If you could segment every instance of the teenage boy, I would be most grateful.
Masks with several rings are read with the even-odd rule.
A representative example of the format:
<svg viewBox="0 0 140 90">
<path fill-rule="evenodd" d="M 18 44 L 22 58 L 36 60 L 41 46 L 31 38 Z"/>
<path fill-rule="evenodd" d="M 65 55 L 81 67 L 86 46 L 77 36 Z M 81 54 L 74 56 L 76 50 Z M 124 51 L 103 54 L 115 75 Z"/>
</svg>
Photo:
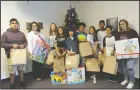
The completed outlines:
<svg viewBox="0 0 140 90">
<path fill-rule="evenodd" d="M 79 25 L 78 30 L 79 28 L 79 32 L 77 32 L 77 36 L 79 43 L 82 42 L 86 41 L 87 39 L 87 35 L 84 31 L 86 26 L 85 23 L 81 22 Z M 80 66 L 84 66 L 85 62 L 84 60 L 86 59 L 84 57 L 80 57 Z"/>
<path fill-rule="evenodd" d="M 103 43 L 104 53 L 106 53 L 105 57 L 106 56 L 114 56 L 115 55 L 114 51 L 115 53 L 115 36 L 112 35 L 112 28 L 109 24 L 107 27 L 106 25 L 105 32 L 106 30 L 106 35 L 103 40 Z M 116 82 L 117 78 L 117 76 L 115 75 L 109 74 L 107 75 L 109 80 L 107 81 Z"/>
<path fill-rule="evenodd" d="M 18 26 L 19 28 L 19 24 L 17 19 L 13 18 L 10 20 L 10 27 L 11 28 L 7 29 L 7 31 L 2 34 L 1 41 L 2 48 L 4 48 L 7 56 L 8 62 L 8 63 L 10 63 L 10 49 L 24 49 L 27 45 L 27 41 L 25 36 L 23 32 L 19 31 Z M 15 87 L 15 74 L 17 69 L 20 77 L 21 84 L 20 82 L 21 87 L 20 85 L 21 88 L 25 88 L 24 79 L 24 73 L 25 65 L 20 64 L 18 65 L 11 65 L 9 64 L 8 67 L 9 68 L 10 76 L 10 83 L 11 81 L 10 89 L 14 89 Z"/>
</svg>

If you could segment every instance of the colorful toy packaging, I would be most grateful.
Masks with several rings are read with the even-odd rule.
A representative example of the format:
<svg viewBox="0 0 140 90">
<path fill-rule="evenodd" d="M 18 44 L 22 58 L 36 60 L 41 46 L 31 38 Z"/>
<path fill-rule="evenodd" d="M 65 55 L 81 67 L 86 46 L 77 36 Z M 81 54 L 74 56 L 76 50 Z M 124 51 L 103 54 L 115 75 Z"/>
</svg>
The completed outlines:
<svg viewBox="0 0 140 90">
<path fill-rule="evenodd" d="M 55 73 L 52 71 L 50 75 L 51 77 L 51 83 L 54 84 L 67 84 L 67 76 L 66 72 L 61 72 Z"/>
<path fill-rule="evenodd" d="M 33 52 L 33 56 L 32 54 L 31 59 L 35 61 L 43 64 L 45 59 L 48 54 L 48 52 L 49 44 L 47 47 L 47 44 L 41 41 L 36 42 L 38 43 L 35 48 Z"/>
<path fill-rule="evenodd" d="M 67 70 L 67 74 L 68 84 L 78 84 L 85 83 L 85 68 L 84 67 L 80 67 L 77 69 L 71 69 Z"/>
</svg>

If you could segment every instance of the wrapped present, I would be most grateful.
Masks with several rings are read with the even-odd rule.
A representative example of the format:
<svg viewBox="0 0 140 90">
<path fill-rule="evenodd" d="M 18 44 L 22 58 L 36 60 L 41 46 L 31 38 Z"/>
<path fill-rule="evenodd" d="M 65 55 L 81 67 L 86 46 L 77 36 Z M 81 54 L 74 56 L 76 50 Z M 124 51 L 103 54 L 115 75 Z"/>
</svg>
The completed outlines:
<svg viewBox="0 0 140 90">
<path fill-rule="evenodd" d="M 139 50 L 139 43 L 138 38 L 132 38 L 134 39 L 121 40 L 115 41 L 115 42 L 116 53 L 117 59 L 126 59 L 127 61 L 127 58 L 139 58 L 139 53 L 140 55 Z"/>
<path fill-rule="evenodd" d="M 68 69 L 67 72 L 67 76 L 68 84 L 78 84 L 85 83 L 85 68 L 84 67 L 80 67 L 77 69 Z"/>
<path fill-rule="evenodd" d="M 50 75 L 51 79 L 51 83 L 54 84 L 67 84 L 67 76 L 66 72 L 60 72 L 56 73 L 52 71 Z"/>
<path fill-rule="evenodd" d="M 79 49 L 80 55 L 81 57 L 85 57 L 88 56 L 93 55 L 92 47 L 90 43 L 91 42 L 80 42 L 79 45 Z M 86 47 L 86 48 L 85 49 L 85 47 Z"/>
<path fill-rule="evenodd" d="M 76 55 L 70 55 L 72 56 L 66 55 L 65 64 L 65 68 L 68 69 L 77 69 L 79 65 L 79 54 L 74 54 Z"/>
<path fill-rule="evenodd" d="M 11 49 L 10 52 L 10 58 L 9 65 L 13 65 L 22 64 L 26 64 L 27 59 L 26 58 L 26 48 L 24 49 Z"/>
<path fill-rule="evenodd" d="M 39 44 L 36 44 L 35 49 L 34 47 L 33 53 L 31 57 L 32 58 L 30 59 L 35 61 L 43 64 L 48 54 L 48 51 L 49 45 L 43 42 L 38 40 L 37 43 Z"/>
</svg>

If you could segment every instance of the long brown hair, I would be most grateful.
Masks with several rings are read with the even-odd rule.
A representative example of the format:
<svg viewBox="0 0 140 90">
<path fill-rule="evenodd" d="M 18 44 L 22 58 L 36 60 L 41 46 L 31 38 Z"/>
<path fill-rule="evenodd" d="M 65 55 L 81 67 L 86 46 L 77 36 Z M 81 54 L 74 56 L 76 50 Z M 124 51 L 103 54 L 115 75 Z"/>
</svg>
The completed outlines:
<svg viewBox="0 0 140 90">
<path fill-rule="evenodd" d="M 120 26 L 120 22 L 122 22 L 126 23 L 127 32 L 128 30 L 129 32 L 130 28 L 128 21 L 124 19 L 121 19 L 119 22 L 119 28 L 118 32 L 121 32 L 122 30 Z"/>
<path fill-rule="evenodd" d="M 58 27 L 57 31 L 57 37 L 61 35 L 60 34 L 58 31 L 60 28 L 63 30 L 63 35 L 62 33 L 63 37 L 65 37 L 65 33 L 63 27 Z"/>
<path fill-rule="evenodd" d="M 91 35 L 95 36 L 94 37 L 93 41 L 95 42 L 98 41 L 98 37 L 96 29 L 94 26 L 90 26 L 89 29 L 89 34 L 92 34 L 90 32 L 90 28 L 92 28 L 94 31 L 95 32 Z"/>
<path fill-rule="evenodd" d="M 37 25 L 37 32 L 40 32 L 41 31 L 37 22 L 33 22 L 31 23 L 30 24 L 30 31 L 29 29 L 28 33 L 32 31 L 32 25 L 35 24 Z"/>
<path fill-rule="evenodd" d="M 56 36 L 57 34 L 57 27 L 55 23 L 51 23 L 49 33 L 50 37 L 52 34 L 52 32 L 51 25 L 55 25 L 55 32 L 54 30 Z"/>
</svg>

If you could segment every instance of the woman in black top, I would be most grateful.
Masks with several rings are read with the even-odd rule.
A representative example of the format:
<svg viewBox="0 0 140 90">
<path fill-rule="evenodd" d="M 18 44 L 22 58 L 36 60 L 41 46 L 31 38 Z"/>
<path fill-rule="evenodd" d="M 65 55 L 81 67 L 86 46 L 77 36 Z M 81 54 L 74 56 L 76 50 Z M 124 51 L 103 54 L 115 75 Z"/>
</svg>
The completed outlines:
<svg viewBox="0 0 140 90">
<path fill-rule="evenodd" d="M 127 87 L 128 88 L 133 88 L 135 79 L 134 76 L 134 68 L 136 60 L 136 58 L 131 58 L 127 59 L 122 59 L 120 60 L 120 64 L 121 64 L 124 75 L 124 79 L 125 79 L 122 83 L 121 81 L 121 85 L 127 85 L 125 84 L 129 83 Z M 121 19 L 119 22 L 119 29 L 120 29 L 116 38 L 119 40 L 124 40 L 134 38 L 138 38 L 138 36 L 137 32 L 133 29 L 130 28 L 129 25 L 128 21 L 124 19 Z"/>
<path fill-rule="evenodd" d="M 59 26 L 58 31 L 55 41 L 56 39 L 56 51 L 58 58 L 63 57 L 65 56 L 66 52 L 66 39 L 64 31 L 62 27 L 60 27 Z"/>
</svg>

